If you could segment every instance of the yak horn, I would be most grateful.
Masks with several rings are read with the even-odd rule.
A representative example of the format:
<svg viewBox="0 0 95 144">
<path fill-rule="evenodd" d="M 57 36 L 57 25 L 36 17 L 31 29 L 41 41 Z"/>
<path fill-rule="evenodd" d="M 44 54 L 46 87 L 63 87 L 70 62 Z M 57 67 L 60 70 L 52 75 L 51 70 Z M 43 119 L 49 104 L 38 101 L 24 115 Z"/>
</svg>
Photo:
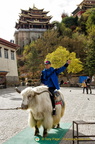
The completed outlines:
<svg viewBox="0 0 95 144">
<path fill-rule="evenodd" d="M 16 86 L 15 90 L 19 93 L 21 93 L 21 92 Z"/>
<path fill-rule="evenodd" d="M 35 96 L 36 95 L 39 95 L 45 92 L 51 93 L 47 90 L 44 91 L 40 92 L 36 92 L 34 91 Z"/>
</svg>

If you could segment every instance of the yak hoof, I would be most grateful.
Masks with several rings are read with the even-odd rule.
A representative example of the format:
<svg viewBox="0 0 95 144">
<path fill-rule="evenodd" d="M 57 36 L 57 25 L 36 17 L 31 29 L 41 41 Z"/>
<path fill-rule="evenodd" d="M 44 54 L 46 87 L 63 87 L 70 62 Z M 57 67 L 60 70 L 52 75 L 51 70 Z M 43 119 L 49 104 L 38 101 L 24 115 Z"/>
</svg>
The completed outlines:
<svg viewBox="0 0 95 144">
<path fill-rule="evenodd" d="M 55 126 L 54 124 L 52 128 L 55 128 Z"/>
<path fill-rule="evenodd" d="M 60 123 L 59 125 L 58 123 L 56 128 L 60 128 Z"/>
<path fill-rule="evenodd" d="M 36 126 L 35 129 L 36 127 L 34 136 L 38 136 L 39 134 L 39 130 Z"/>
<path fill-rule="evenodd" d="M 43 134 L 43 137 L 47 137 L 48 133 L 47 132 Z"/>
<path fill-rule="evenodd" d="M 47 137 L 48 133 L 47 134 L 47 129 L 44 129 L 43 136 L 43 137 Z"/>
<path fill-rule="evenodd" d="M 39 134 L 39 132 L 35 132 L 34 136 L 38 136 Z"/>
</svg>

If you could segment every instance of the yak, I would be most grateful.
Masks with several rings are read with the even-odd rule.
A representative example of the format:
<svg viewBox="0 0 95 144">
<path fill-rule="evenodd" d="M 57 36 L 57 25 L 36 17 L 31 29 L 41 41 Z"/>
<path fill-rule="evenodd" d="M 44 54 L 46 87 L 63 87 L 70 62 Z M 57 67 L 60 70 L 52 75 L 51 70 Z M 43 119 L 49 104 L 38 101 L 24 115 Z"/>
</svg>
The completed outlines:
<svg viewBox="0 0 95 144">
<path fill-rule="evenodd" d="M 19 92 L 22 96 L 22 101 L 21 108 L 24 110 L 29 110 L 29 117 L 28 122 L 30 126 L 31 127 L 35 127 L 35 131 L 34 135 L 36 136 L 39 135 L 39 127 L 42 126 L 43 128 L 43 137 L 45 137 L 49 134 L 48 133 L 47 131 L 56 126 L 57 126 L 57 128 L 59 127 L 59 123 L 61 118 L 64 114 L 65 106 L 64 97 L 60 90 L 58 90 L 57 95 L 55 101 L 56 99 L 56 115 L 53 116 L 52 113 L 52 106 L 50 98 L 50 92 L 48 91 L 48 87 L 46 86 L 41 86 L 43 85 L 35 87 L 34 88 L 30 87 L 28 87 L 21 91 L 21 93 L 16 87 L 17 92 Z M 59 96 L 58 94 L 59 92 Z"/>
</svg>

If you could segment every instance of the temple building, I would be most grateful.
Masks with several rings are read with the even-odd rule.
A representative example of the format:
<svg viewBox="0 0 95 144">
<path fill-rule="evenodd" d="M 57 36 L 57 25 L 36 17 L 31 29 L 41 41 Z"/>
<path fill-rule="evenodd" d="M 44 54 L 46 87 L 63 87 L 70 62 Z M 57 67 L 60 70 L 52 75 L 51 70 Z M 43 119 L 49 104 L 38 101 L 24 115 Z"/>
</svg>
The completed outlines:
<svg viewBox="0 0 95 144">
<path fill-rule="evenodd" d="M 87 9 L 94 8 L 95 8 L 95 0 L 83 0 L 73 12 L 72 11 L 73 16 L 78 16 L 80 18 L 83 12 L 84 13 Z"/>
<path fill-rule="evenodd" d="M 32 7 L 34 8 L 29 8 L 29 10 L 22 10 L 21 8 L 21 12 L 19 18 L 18 23 L 16 23 L 15 28 L 17 29 L 14 34 L 15 39 L 15 43 L 20 46 L 21 49 L 26 45 L 40 37 L 41 37 L 42 33 L 49 29 L 52 29 L 53 28 L 53 24 L 50 23 L 50 19 L 52 18 L 51 16 L 47 16 L 48 12 L 49 11 L 44 11 L 44 9 L 39 9 L 34 6 Z"/>
</svg>

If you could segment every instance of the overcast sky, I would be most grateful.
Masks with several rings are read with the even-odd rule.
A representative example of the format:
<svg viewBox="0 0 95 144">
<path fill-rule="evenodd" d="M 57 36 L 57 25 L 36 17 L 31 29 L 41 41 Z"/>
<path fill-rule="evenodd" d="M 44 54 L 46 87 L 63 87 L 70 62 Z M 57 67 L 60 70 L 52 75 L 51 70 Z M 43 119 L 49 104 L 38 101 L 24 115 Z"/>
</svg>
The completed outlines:
<svg viewBox="0 0 95 144">
<path fill-rule="evenodd" d="M 19 14 L 21 11 L 21 9 L 28 10 L 30 6 L 32 9 L 33 5 L 33 4 L 39 9 L 45 8 L 44 9 L 45 11 L 49 11 L 48 15 L 51 15 L 53 17 L 51 21 L 58 20 L 56 21 L 61 21 L 61 14 L 64 12 L 70 15 L 72 11 L 76 9 L 77 8 L 77 4 L 78 4 L 83 0 L 2 0 L 2 2 L 0 4 L 0 38 L 7 39 L 5 40 L 11 41 L 9 40 L 14 39 L 14 33 L 16 29 L 14 28 L 15 26 L 15 24 L 19 18 Z"/>
</svg>

